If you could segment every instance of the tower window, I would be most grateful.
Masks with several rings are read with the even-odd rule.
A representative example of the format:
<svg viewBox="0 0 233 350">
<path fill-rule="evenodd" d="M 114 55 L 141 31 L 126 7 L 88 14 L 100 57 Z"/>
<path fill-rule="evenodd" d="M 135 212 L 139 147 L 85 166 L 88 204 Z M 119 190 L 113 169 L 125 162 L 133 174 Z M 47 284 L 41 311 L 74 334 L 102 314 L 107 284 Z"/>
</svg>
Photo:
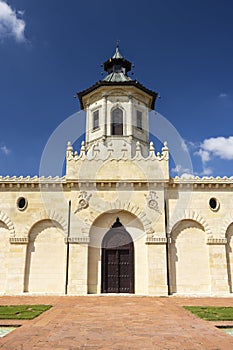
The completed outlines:
<svg viewBox="0 0 233 350">
<path fill-rule="evenodd" d="M 141 111 L 137 111 L 137 128 L 141 130 L 142 130 L 142 112 Z"/>
<path fill-rule="evenodd" d="M 114 135 L 123 135 L 123 113 L 121 109 L 119 108 L 117 108 L 112 111 L 112 117 L 111 130 L 111 134 Z"/>
<path fill-rule="evenodd" d="M 98 127 L 99 129 L 99 110 L 98 110 L 94 112 L 93 113 L 93 130 L 97 129 Z"/>
</svg>

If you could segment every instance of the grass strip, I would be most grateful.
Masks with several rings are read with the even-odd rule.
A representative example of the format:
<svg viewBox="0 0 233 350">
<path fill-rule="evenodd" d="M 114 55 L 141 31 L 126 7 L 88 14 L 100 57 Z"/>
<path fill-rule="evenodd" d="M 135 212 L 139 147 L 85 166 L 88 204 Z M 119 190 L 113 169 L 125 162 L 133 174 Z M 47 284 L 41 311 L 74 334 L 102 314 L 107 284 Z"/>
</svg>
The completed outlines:
<svg viewBox="0 0 233 350">
<path fill-rule="evenodd" d="M 10 305 L 4 306 L 6 305 L 0 305 L 0 319 L 6 319 L 29 320 L 33 319 L 38 316 L 52 307 L 51 305 Z"/>
<path fill-rule="evenodd" d="M 184 308 L 199 317 L 205 320 L 210 321 L 233 321 L 233 307 L 211 307 L 193 306 L 184 306 Z"/>
</svg>

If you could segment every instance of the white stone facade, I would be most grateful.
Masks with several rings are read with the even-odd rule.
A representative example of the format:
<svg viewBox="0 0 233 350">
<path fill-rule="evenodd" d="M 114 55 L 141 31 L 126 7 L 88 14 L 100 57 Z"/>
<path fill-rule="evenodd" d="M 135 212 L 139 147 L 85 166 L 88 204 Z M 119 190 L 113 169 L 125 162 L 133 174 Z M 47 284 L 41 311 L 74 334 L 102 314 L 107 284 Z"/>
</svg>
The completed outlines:
<svg viewBox="0 0 233 350">
<path fill-rule="evenodd" d="M 84 93 L 81 98 L 87 116 L 86 129 L 86 141 L 77 153 L 69 142 L 66 153 L 66 175 L 61 178 L 0 177 L 0 262 L 1 266 L 0 287 L 0 294 L 16 294 L 29 293 L 81 295 L 111 292 L 121 293 L 126 292 L 141 295 L 230 295 L 233 291 L 233 202 L 232 198 L 233 178 L 210 178 L 206 177 L 174 178 L 169 177 L 169 150 L 166 142 L 159 153 L 154 150 L 153 142 L 149 143 L 148 113 L 152 104 L 152 94 L 144 89 L 136 84 L 101 84 Z M 122 120 L 113 126 L 112 114 L 116 108 Z M 112 130 L 120 125 L 119 134 L 114 134 Z M 118 240 L 119 246 L 109 246 Z M 98 118 L 93 120 L 95 111 Z"/>
<path fill-rule="evenodd" d="M 168 295 L 167 262 L 169 263 L 170 294 L 211 295 L 231 294 L 232 290 L 233 259 L 232 254 L 233 217 L 232 213 L 233 207 L 232 198 L 233 178 L 200 178 L 186 179 L 176 178 L 154 179 L 147 174 L 144 179 L 141 171 L 147 168 L 141 162 L 148 163 L 148 169 L 155 168 L 164 161 L 164 168 L 168 167 L 167 148 L 162 160 L 156 157 L 147 159 L 121 160 L 111 159 L 110 173 L 101 168 L 100 176 L 87 182 L 85 178 L 77 179 L 68 177 L 60 178 L 0 178 L 1 198 L 0 218 L 1 250 L 0 256 L 2 269 L 0 284 L 2 294 L 20 294 L 26 292 L 30 293 L 63 294 L 65 289 L 67 241 L 70 241 L 68 294 L 73 295 L 92 293 L 101 293 L 101 241 L 118 216 L 133 240 L 135 255 L 134 266 L 135 294 L 152 295 Z M 79 163 L 100 163 L 100 160 L 81 158 L 74 160 L 69 145 L 67 153 L 67 162 L 74 162 L 74 168 Z M 72 200 L 72 212 L 69 238 L 67 238 L 68 224 L 68 200 Z M 27 207 L 23 210 L 18 210 L 17 203 L 19 197 L 27 198 Z M 210 198 L 216 198 L 219 204 L 218 210 L 211 210 L 209 203 Z M 165 223 L 164 198 L 167 202 L 167 226 Z M 134 169 L 139 163 L 138 170 Z M 134 174 L 139 174 L 137 179 Z"/>
</svg>

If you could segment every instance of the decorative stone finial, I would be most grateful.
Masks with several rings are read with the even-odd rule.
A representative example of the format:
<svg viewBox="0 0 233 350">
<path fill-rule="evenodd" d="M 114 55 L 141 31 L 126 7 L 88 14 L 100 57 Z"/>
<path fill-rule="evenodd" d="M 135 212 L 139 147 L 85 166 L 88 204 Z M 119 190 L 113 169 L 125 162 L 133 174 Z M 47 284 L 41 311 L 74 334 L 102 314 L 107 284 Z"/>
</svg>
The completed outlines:
<svg viewBox="0 0 233 350">
<path fill-rule="evenodd" d="M 81 143 L 80 156 L 80 158 L 84 158 L 86 154 L 86 150 L 85 143 L 83 140 Z"/>
<path fill-rule="evenodd" d="M 136 144 L 136 150 L 135 159 L 141 159 L 142 156 L 141 151 L 141 145 L 139 141 L 137 141 Z"/>
<path fill-rule="evenodd" d="M 67 160 L 71 160 L 73 157 L 73 148 L 71 143 L 70 140 L 67 144 L 67 149 L 66 154 Z"/>
<path fill-rule="evenodd" d="M 73 151 L 73 149 L 72 145 L 70 141 L 68 141 L 67 146 L 67 151 Z"/>
<path fill-rule="evenodd" d="M 155 150 L 153 142 L 150 142 L 150 144 L 149 151 L 154 153 Z"/>
<path fill-rule="evenodd" d="M 168 144 L 166 140 L 164 143 L 164 147 L 162 149 L 162 154 L 165 160 L 168 160 L 169 158 L 169 153 Z"/>
<path fill-rule="evenodd" d="M 155 150 L 153 142 L 151 140 L 149 148 L 149 154 L 150 158 L 154 158 L 155 156 Z"/>
</svg>

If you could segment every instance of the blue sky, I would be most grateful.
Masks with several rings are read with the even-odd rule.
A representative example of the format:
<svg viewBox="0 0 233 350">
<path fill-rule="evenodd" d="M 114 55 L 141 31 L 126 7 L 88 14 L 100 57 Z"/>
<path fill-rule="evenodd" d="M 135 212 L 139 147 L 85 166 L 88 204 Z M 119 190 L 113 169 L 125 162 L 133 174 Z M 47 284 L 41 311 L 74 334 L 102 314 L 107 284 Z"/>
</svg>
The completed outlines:
<svg viewBox="0 0 233 350">
<path fill-rule="evenodd" d="M 188 150 L 191 157 L 194 175 L 203 176 L 233 176 L 233 121 L 233 2 L 228 0 L 172 0 L 116 1 L 42 0 L 38 1 L 24 0 L 0 0 L 0 116 L 1 120 L 0 137 L 0 175 L 38 175 L 41 156 L 48 139 L 60 123 L 80 109 L 78 101 L 73 99 L 75 93 L 88 87 L 101 79 L 101 69 L 100 64 L 113 54 L 116 40 L 120 39 L 120 49 L 127 59 L 135 62 L 134 77 L 147 87 L 160 93 L 161 97 L 157 102 L 156 110 L 166 118 L 176 129 L 184 140 L 184 149 Z M 189 171 L 180 164 L 171 164 L 172 175 Z M 83 122 L 79 119 L 77 135 L 83 133 Z M 61 147 L 65 151 L 66 145 Z"/>
</svg>

